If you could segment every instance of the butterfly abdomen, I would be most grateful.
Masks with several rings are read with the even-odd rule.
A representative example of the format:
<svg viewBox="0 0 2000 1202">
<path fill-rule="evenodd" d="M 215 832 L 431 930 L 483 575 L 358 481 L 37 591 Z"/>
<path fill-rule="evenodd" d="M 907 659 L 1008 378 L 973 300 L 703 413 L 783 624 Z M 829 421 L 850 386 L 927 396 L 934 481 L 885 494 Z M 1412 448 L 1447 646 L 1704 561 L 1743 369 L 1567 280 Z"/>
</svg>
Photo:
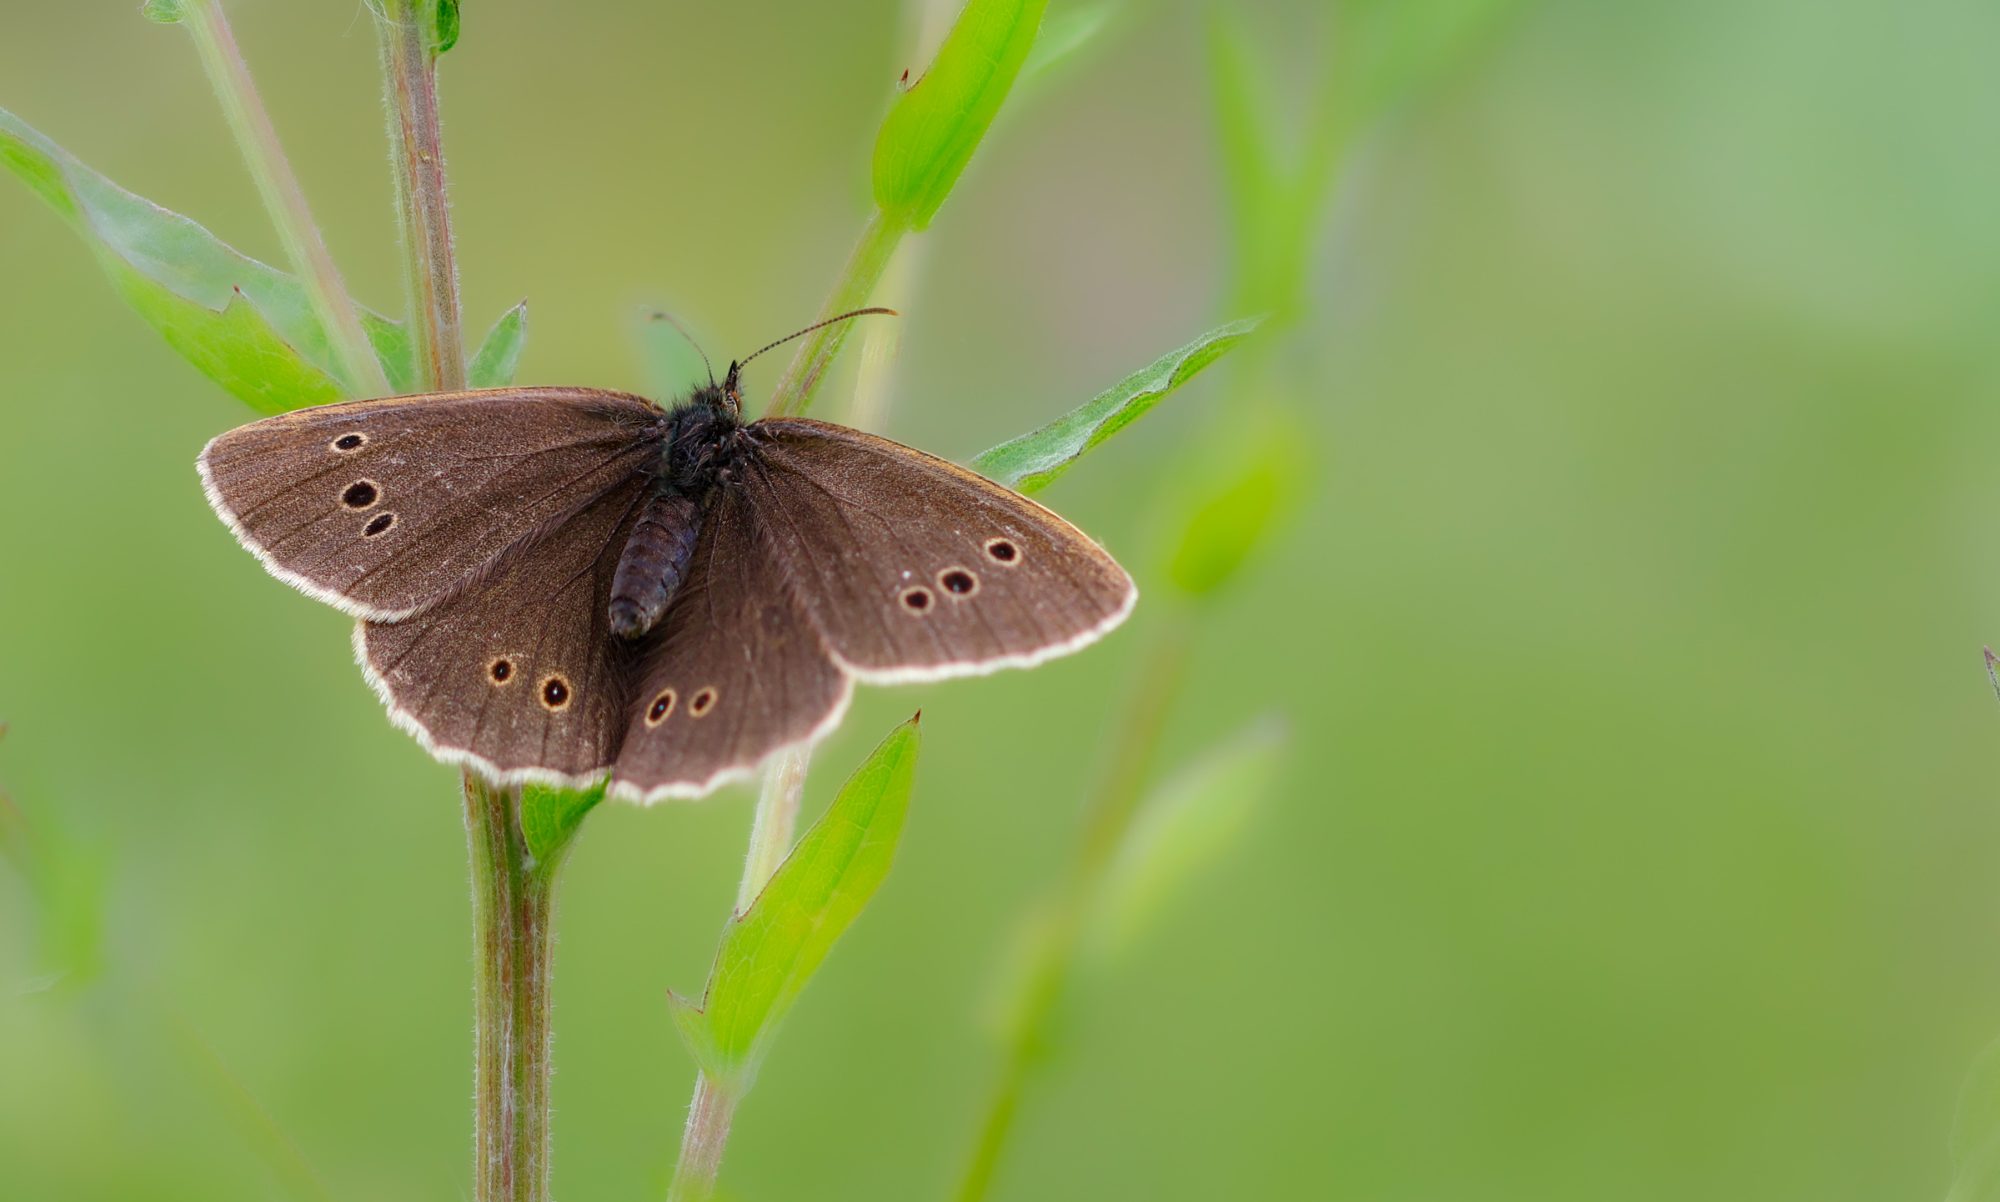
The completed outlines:
<svg viewBox="0 0 2000 1202">
<path fill-rule="evenodd" d="M 631 530 L 614 573 L 608 611 L 611 632 L 629 640 L 644 635 L 660 620 L 686 575 L 700 531 L 702 512 L 699 502 L 676 490 L 661 490 L 647 501 Z"/>
</svg>

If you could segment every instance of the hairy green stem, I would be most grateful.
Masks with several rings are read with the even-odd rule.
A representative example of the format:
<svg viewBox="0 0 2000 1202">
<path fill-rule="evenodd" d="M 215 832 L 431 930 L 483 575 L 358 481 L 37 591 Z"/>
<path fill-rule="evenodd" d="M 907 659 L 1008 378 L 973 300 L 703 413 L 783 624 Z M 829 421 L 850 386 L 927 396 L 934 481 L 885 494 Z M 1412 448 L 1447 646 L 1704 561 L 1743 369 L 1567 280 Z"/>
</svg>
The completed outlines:
<svg viewBox="0 0 2000 1202">
<path fill-rule="evenodd" d="M 459 291 L 449 211 L 439 115 L 432 27 L 416 13 L 412 0 L 385 0 L 378 20 L 398 212 L 405 253 L 405 280 L 410 302 L 411 334 L 419 376 L 434 390 L 462 390 L 466 382 Z"/>
<path fill-rule="evenodd" d="M 550 1169 L 549 1138 L 551 935 L 555 886 L 567 842 L 538 861 L 527 848 L 520 820 L 521 790 L 489 784 L 468 769 L 463 780 L 475 923 L 475 1202 L 548 1202 Z M 466 382 L 457 276 L 438 112 L 432 31 L 409 0 L 385 0 L 377 9 L 388 120 L 417 372 L 424 386 L 437 391 L 461 390 Z"/>
<path fill-rule="evenodd" d="M 809 748 L 799 747 L 776 752 L 767 762 L 752 825 L 746 859 L 735 902 L 736 915 L 748 910 L 792 849 L 811 753 Z M 741 1100 L 730 1087 L 699 1072 L 668 1197 L 670 1202 L 700 1202 L 712 1196 L 736 1105 Z"/>
<path fill-rule="evenodd" d="M 476 972 L 475 1139 L 475 1197 L 481 1202 L 545 1202 L 549 1187 L 550 988 L 554 886 L 563 855 L 561 849 L 539 862 L 527 850 L 519 818 L 521 798 L 518 788 L 498 787 L 467 773 L 464 780 L 468 842 L 472 867 Z"/>
<path fill-rule="evenodd" d="M 824 321 L 849 311 L 867 306 L 898 245 L 909 230 L 907 224 L 878 210 L 871 216 L 839 279 L 814 321 Z M 766 414 L 773 416 L 799 416 L 808 408 L 850 332 L 852 322 L 837 322 L 815 331 L 801 343 L 772 394 Z"/>
<path fill-rule="evenodd" d="M 1141 656 L 1141 669 L 1121 719 L 1104 778 L 1092 795 L 1077 851 L 1040 915 L 1047 925 L 1025 974 L 1020 1006 L 1006 1035 L 1001 1066 L 979 1121 L 973 1150 L 955 1196 L 958 1202 L 978 1202 L 987 1196 L 1027 1085 L 1050 1043 L 1050 1021 L 1068 984 L 1092 901 L 1138 807 L 1168 717 L 1184 683 L 1190 635 L 1184 611 L 1159 624 Z"/>
<path fill-rule="evenodd" d="M 361 324 L 360 318 L 313 216 L 302 187 L 290 165 L 218 0 L 183 0 L 182 17 L 282 243 L 291 268 L 301 282 L 325 332 L 331 352 L 342 371 L 347 389 L 351 395 L 378 396 L 389 392 L 388 381 Z"/>
</svg>

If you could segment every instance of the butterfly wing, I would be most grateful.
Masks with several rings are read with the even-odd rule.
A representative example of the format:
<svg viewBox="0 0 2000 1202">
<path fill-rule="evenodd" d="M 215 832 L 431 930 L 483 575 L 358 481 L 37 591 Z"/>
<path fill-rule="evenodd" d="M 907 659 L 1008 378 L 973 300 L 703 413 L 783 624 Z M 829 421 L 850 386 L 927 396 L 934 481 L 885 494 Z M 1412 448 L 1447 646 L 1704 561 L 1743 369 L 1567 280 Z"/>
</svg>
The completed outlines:
<svg viewBox="0 0 2000 1202">
<path fill-rule="evenodd" d="M 759 451 L 744 480 L 801 604 L 841 665 L 865 681 L 884 682 L 936 679 L 1032 664 L 1079 649 L 1121 623 L 1136 601 L 1136 587 L 1122 568 L 1091 539 L 1042 506 L 947 461 L 853 429 L 803 419 L 767 419 L 751 425 Z"/>
<path fill-rule="evenodd" d="M 592 390 L 525 388 L 415 396 L 323 406 L 267 418 L 223 434 L 203 449 L 198 464 L 210 502 L 240 540 L 273 574 L 314 597 L 364 619 L 390 622 L 440 602 L 511 546 L 562 521 L 630 478 L 657 455 L 660 412 L 642 398 Z"/>
<path fill-rule="evenodd" d="M 648 646 L 610 787 L 615 794 L 640 801 L 699 796 L 726 781 L 748 774 L 764 757 L 781 748 L 813 741 L 839 723 L 852 687 L 791 595 L 767 529 L 748 494 L 738 488 L 723 488 L 710 509 L 685 580 Z"/>
<path fill-rule="evenodd" d="M 635 651 L 609 631 L 607 607 L 615 566 L 649 484 L 636 477 L 609 491 L 550 533 L 508 552 L 475 582 L 417 616 L 393 623 L 360 622 L 356 632 L 356 656 L 396 723 L 411 732 L 436 758 L 477 768 L 489 777 L 508 784 L 531 779 L 578 787 L 601 776 L 611 764 L 629 712 Z"/>
</svg>

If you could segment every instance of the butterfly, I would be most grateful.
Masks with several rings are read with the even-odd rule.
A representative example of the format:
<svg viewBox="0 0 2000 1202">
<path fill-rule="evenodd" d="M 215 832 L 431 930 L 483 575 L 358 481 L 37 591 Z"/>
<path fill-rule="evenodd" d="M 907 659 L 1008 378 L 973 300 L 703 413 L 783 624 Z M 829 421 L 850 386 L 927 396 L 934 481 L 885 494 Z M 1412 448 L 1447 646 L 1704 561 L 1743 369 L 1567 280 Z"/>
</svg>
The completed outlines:
<svg viewBox="0 0 2000 1202">
<path fill-rule="evenodd" d="M 751 772 L 772 752 L 814 742 L 839 724 L 856 681 L 879 684 L 935 680 L 1036 664 L 1093 643 L 1129 615 L 1138 595 L 1130 576 L 1096 543 L 1049 510 L 956 464 L 858 430 L 800 417 L 743 421 L 739 362 L 668 409 L 639 396 L 582 388 L 504 388 L 331 404 L 267 418 L 217 436 L 197 460 L 207 499 L 239 540 L 276 577 L 356 618 L 355 658 L 392 718 L 434 756 L 504 784 L 536 781 L 581 789 L 607 777 L 611 794 L 643 802 L 700 795 Z"/>
</svg>

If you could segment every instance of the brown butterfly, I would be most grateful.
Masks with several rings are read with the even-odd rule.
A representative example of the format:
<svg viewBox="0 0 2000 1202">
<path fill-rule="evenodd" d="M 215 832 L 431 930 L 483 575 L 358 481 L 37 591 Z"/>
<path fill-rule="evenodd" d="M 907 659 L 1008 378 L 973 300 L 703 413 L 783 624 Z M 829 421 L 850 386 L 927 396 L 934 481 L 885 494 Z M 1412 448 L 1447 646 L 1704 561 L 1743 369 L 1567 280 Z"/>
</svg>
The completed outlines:
<svg viewBox="0 0 2000 1202">
<path fill-rule="evenodd" d="M 644 802 L 699 795 L 751 771 L 771 752 L 819 739 L 840 721 L 855 682 L 927 681 L 1032 665 L 1086 646 L 1120 623 L 1136 603 L 1134 582 L 1102 548 L 1050 511 L 959 466 L 879 437 L 805 418 L 742 420 L 738 362 L 671 410 L 636 396 L 588 389 L 514 388 L 335 404 L 272 417 L 218 436 L 197 461 L 209 501 L 242 543 L 277 577 L 357 618 L 356 659 L 395 720 L 435 756 L 506 784 L 532 780 L 583 788 L 608 774 L 613 794 Z"/>
</svg>

